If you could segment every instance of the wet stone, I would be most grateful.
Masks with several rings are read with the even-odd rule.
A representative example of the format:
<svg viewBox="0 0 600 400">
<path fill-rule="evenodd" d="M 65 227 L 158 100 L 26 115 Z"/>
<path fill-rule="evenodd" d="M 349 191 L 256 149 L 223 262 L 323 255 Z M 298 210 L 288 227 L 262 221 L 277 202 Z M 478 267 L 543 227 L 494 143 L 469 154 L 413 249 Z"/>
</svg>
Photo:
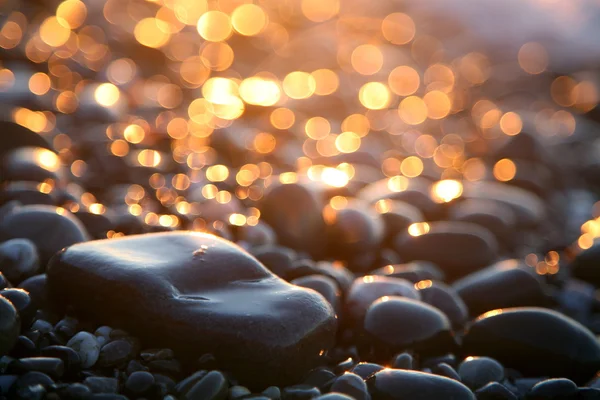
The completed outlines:
<svg viewBox="0 0 600 400">
<path fill-rule="evenodd" d="M 15 344 L 19 335 L 20 329 L 20 318 L 13 304 L 6 298 L 0 295 L 0 356 L 8 354 Z"/>
<path fill-rule="evenodd" d="M 384 296 L 401 296 L 416 300 L 421 299 L 419 294 L 411 282 L 398 278 L 390 278 L 382 276 L 370 275 L 355 279 L 346 296 L 346 300 L 345 304 L 346 314 L 354 323 L 360 326 L 368 309 L 374 301 Z"/>
<path fill-rule="evenodd" d="M 462 382 L 473 390 L 476 390 L 485 385 L 491 382 L 501 382 L 504 378 L 504 369 L 502 365 L 492 358 L 486 357 L 467 357 L 458 367 L 458 373 Z"/>
<path fill-rule="evenodd" d="M 370 376 L 367 380 L 367 384 L 373 400 L 401 400 L 405 399 L 418 400 L 431 400 L 444 399 L 465 400 L 475 400 L 475 397 L 469 389 L 461 383 L 448 378 L 422 372 L 392 369 L 387 369 Z"/>
<path fill-rule="evenodd" d="M 556 378 L 542 381 L 533 386 L 531 390 L 527 394 L 526 398 L 529 400 L 538 400 L 565 399 L 576 398 L 576 394 L 578 390 L 577 385 L 571 380 L 563 378 Z"/>
<path fill-rule="evenodd" d="M 382 200 L 382 201 L 375 203 L 375 208 L 381 215 L 385 229 L 385 242 L 390 243 L 393 238 L 399 233 L 405 231 L 411 224 L 423 221 L 426 219 L 418 208 L 410 204 L 401 201 L 391 200 Z"/>
<path fill-rule="evenodd" d="M 531 268 L 516 260 L 504 260 L 484 269 L 471 274 L 455 282 L 452 286 L 466 304 L 471 314 L 475 316 L 494 309 L 524 306 L 542 306 L 547 304 L 547 297 L 542 283 Z"/>
<path fill-rule="evenodd" d="M 453 349 L 455 345 L 451 330 L 450 321 L 441 311 L 427 304 L 414 300 L 400 297 L 390 296 L 378 300 L 370 306 L 365 316 L 364 329 L 377 353 L 383 355 L 409 349 L 424 355 L 436 355 L 443 354 Z"/>
<path fill-rule="evenodd" d="M 600 368 L 600 346 L 594 335 L 581 324 L 557 312 L 547 309 L 527 307 L 492 311 L 481 316 L 472 324 L 463 339 L 463 350 L 467 355 L 491 357 L 499 361 L 504 367 L 516 369 L 525 376 L 565 377 L 574 381 L 578 384 L 583 384 L 593 377 Z"/>
<path fill-rule="evenodd" d="M 36 274 L 39 268 L 39 261 L 35 244 L 29 240 L 16 238 L 9 240 L 0 244 L 0 271 L 12 284 L 17 285 L 22 281 Z"/>
<path fill-rule="evenodd" d="M 71 348 L 77 353 L 80 358 L 82 368 L 89 368 L 97 362 L 100 352 L 100 347 L 96 338 L 96 337 L 88 332 L 82 331 L 73 336 L 66 345 Z"/>
<path fill-rule="evenodd" d="M 443 283 L 429 280 L 416 283 L 415 286 L 421 295 L 422 301 L 442 311 L 449 319 L 453 327 L 457 328 L 463 326 L 468 319 L 469 313 L 466 305 L 453 288 L 448 286 Z"/>
<path fill-rule="evenodd" d="M 88 235 L 83 226 L 71 213 L 62 208 L 43 205 L 29 205 L 16 208 L 5 216 L 0 222 L 0 240 L 7 240 L 15 238 L 26 238 L 35 244 L 40 258 L 41 266 L 45 265 L 52 256 L 65 247 L 88 240 Z"/>
<path fill-rule="evenodd" d="M 33 182 L 26 182 L 14 181 L 6 184 L 0 192 L 0 204 L 11 201 L 17 201 L 24 205 L 33 205 L 37 204 L 42 205 L 48 205 L 52 206 L 57 204 L 56 196 L 54 191 L 47 193 L 39 191 L 39 183 Z"/>
<path fill-rule="evenodd" d="M 140 395 L 148 391 L 155 384 L 155 379 L 153 375 L 148 372 L 140 371 L 131 374 L 127 379 L 125 384 L 125 388 L 130 394 L 135 396 Z"/>
<path fill-rule="evenodd" d="M 380 275 L 390 277 L 400 278 L 408 280 L 414 283 L 424 280 L 433 280 L 444 281 L 444 273 L 433 263 L 426 261 L 414 261 L 409 263 L 404 264 L 388 265 L 375 270 L 370 273 L 373 275 Z"/>
<path fill-rule="evenodd" d="M 319 361 L 321 353 L 332 345 L 336 324 L 332 308 L 320 294 L 289 284 L 277 278 L 243 250 L 222 239 L 207 234 L 184 232 L 171 232 L 136 236 L 78 244 L 69 248 L 53 261 L 48 270 L 51 294 L 59 304 L 72 306 L 76 314 L 91 315 L 104 323 L 123 327 L 150 345 L 169 347 L 185 358 L 197 359 L 200 355 L 214 351 L 215 358 L 244 383 L 263 387 L 270 383 L 294 382 Z M 239 332 L 244 332 L 244 339 L 240 340 Z M 278 328 L 265 330 L 269 325 Z"/>
<path fill-rule="evenodd" d="M 283 389 L 282 394 L 282 400 L 307 400 L 312 399 L 319 396 L 321 393 L 318 388 L 310 385 L 302 384 L 297 385 L 289 386 Z"/>
<path fill-rule="evenodd" d="M 191 400 L 225 400 L 227 397 L 228 389 L 228 385 L 226 380 L 222 373 L 218 371 L 211 371 L 199 380 L 184 394 L 183 398 Z"/>
<path fill-rule="evenodd" d="M 99 367 L 113 367 L 125 364 L 130 358 L 134 356 L 134 349 L 132 344 L 126 340 L 119 339 L 104 345 L 100 350 L 99 357 L 96 364 Z"/>
<path fill-rule="evenodd" d="M 498 245 L 494 236 L 486 229 L 478 225 L 462 222 L 450 222 L 443 221 L 426 223 L 419 232 L 406 232 L 397 236 L 395 243 L 395 248 L 403 259 L 408 261 L 417 260 L 423 260 L 430 261 L 440 266 L 451 280 L 468 274 L 494 262 L 497 257 Z M 435 252 L 430 251 L 434 248 Z"/>
<path fill-rule="evenodd" d="M 512 392 L 501 384 L 497 382 L 491 382 L 480 388 L 475 391 L 475 394 L 478 400 L 517 400 L 517 396 Z"/>
<path fill-rule="evenodd" d="M 308 386 L 321 388 L 336 378 L 336 375 L 330 370 L 324 367 L 320 367 L 312 370 L 309 372 L 302 382 L 303 384 Z"/>
<path fill-rule="evenodd" d="M 119 383 L 116 378 L 102 377 L 87 377 L 83 383 L 90 388 L 93 393 L 118 393 L 119 387 Z"/>
<path fill-rule="evenodd" d="M 369 400 L 370 398 L 368 391 L 367 386 L 364 380 L 359 376 L 355 374 L 351 373 L 345 373 L 345 374 L 337 378 L 333 383 L 330 389 L 331 392 L 334 392 L 346 394 L 352 397 L 357 400 Z"/>
</svg>

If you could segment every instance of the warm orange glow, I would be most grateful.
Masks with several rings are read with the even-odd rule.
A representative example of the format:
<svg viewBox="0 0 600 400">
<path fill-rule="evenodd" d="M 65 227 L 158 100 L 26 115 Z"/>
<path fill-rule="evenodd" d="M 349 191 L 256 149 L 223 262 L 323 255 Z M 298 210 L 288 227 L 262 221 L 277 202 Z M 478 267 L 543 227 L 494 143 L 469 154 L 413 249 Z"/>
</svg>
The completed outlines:
<svg viewBox="0 0 600 400">
<path fill-rule="evenodd" d="M 416 70 L 408 66 L 398 66 L 391 71 L 388 78 L 388 83 L 391 90 L 395 93 L 401 96 L 408 96 L 414 94 L 418 90 L 420 83 L 420 76 Z"/>
<path fill-rule="evenodd" d="M 296 71 L 288 74 L 283 81 L 283 88 L 285 92 L 290 98 L 297 99 L 302 99 L 310 97 L 316 91 L 316 85 L 315 78 L 309 73 L 300 71 Z"/>
<path fill-rule="evenodd" d="M 59 47 L 63 45 L 68 41 L 71 34 L 70 28 L 68 23 L 65 19 L 58 17 L 49 17 L 41 24 L 39 33 L 42 40 L 48 45 L 54 47 Z"/>
<path fill-rule="evenodd" d="M 500 181 L 510 181 L 515 177 L 516 173 L 516 166 L 512 160 L 508 159 L 502 159 L 495 164 L 493 169 L 493 173 L 495 178 Z"/>
<path fill-rule="evenodd" d="M 382 83 L 378 82 L 369 82 L 361 87 L 359 91 L 359 99 L 362 105 L 366 108 L 373 110 L 379 110 L 388 107 L 390 100 L 390 92 L 386 85 Z"/>
<path fill-rule="evenodd" d="M 431 191 L 432 199 L 439 203 L 446 203 L 458 198 L 462 195 L 463 189 L 463 184 L 459 181 L 450 179 L 446 179 L 437 182 L 432 185 Z"/>
<path fill-rule="evenodd" d="M 142 45 L 153 48 L 159 48 L 165 45 L 169 41 L 171 36 L 168 32 L 169 32 L 168 24 L 165 22 L 156 18 L 146 18 L 139 21 L 135 27 L 134 34 L 137 41 Z"/>
<path fill-rule="evenodd" d="M 428 223 L 424 222 L 420 222 L 422 223 L 415 223 L 411 224 L 408 228 L 408 232 L 411 236 L 415 237 L 420 236 L 426 234 L 430 231 L 430 227 Z"/>
<path fill-rule="evenodd" d="M 31 92 L 35 94 L 40 96 L 45 94 L 49 91 L 51 86 L 51 82 L 49 76 L 41 72 L 33 74 L 29 80 L 29 88 Z"/>
<path fill-rule="evenodd" d="M 246 36 L 253 36 L 259 34 L 264 29 L 268 22 L 267 17 L 264 11 L 260 6 L 253 4 L 243 4 L 234 10 L 231 16 L 231 21 L 234 29 L 239 33 Z"/>
<path fill-rule="evenodd" d="M 416 30 L 415 24 L 410 16 L 402 13 L 393 13 L 385 17 L 382 23 L 382 27 L 381 27 L 383 35 L 391 43 L 400 45 L 408 43 L 414 38 Z"/>
<path fill-rule="evenodd" d="M 110 83 L 103 83 L 98 86 L 94 92 L 94 96 L 98 104 L 105 107 L 110 107 L 116 104 L 120 97 L 120 92 L 118 88 L 114 85 Z"/>
<path fill-rule="evenodd" d="M 340 6 L 340 0 L 329 0 L 325 1 L 319 0 L 301 0 L 301 9 L 303 14 L 310 20 L 314 22 L 323 22 L 332 18 L 339 12 Z"/>
<path fill-rule="evenodd" d="M 216 10 L 212 10 L 203 14 L 198 21 L 197 26 L 198 32 L 203 39 L 214 42 L 219 42 L 227 39 L 231 35 L 233 30 L 230 18 L 227 14 Z"/>
<path fill-rule="evenodd" d="M 375 46 L 366 44 L 367 45 L 361 45 L 355 48 L 351 56 L 351 62 L 354 69 L 359 73 L 363 75 L 372 75 L 378 72 L 382 68 L 383 62 L 383 55 L 379 49 Z"/>
<path fill-rule="evenodd" d="M 520 133 L 522 128 L 522 122 L 520 117 L 517 113 L 511 112 L 506 112 L 500 120 L 500 126 L 503 132 L 507 135 L 512 136 L 516 135 Z"/>
<path fill-rule="evenodd" d="M 428 115 L 428 111 L 426 103 L 420 98 L 416 96 L 411 96 L 402 100 L 400 104 L 398 109 L 400 117 L 404 122 L 410 125 L 418 125 L 424 122 Z"/>
</svg>

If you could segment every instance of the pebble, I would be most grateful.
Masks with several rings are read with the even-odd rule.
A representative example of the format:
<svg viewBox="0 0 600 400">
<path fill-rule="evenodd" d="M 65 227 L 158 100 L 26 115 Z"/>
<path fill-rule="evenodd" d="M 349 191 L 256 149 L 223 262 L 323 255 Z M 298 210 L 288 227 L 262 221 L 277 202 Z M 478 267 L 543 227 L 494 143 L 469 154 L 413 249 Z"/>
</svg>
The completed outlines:
<svg viewBox="0 0 600 400">
<path fill-rule="evenodd" d="M 527 394 L 526 398 L 529 400 L 550 400 L 554 399 L 559 400 L 576 399 L 576 395 L 578 390 L 577 385 L 571 380 L 563 378 L 556 378 L 542 381 L 534 385 Z"/>
<path fill-rule="evenodd" d="M 384 367 L 378 364 L 365 362 L 360 362 L 349 371 L 359 376 L 365 380 L 371 375 L 384 369 Z"/>
<path fill-rule="evenodd" d="M 283 246 L 273 245 L 265 245 L 251 249 L 251 254 L 254 256 L 265 266 L 272 272 L 282 278 L 287 279 L 288 274 L 293 268 L 293 264 L 297 254 L 291 249 Z"/>
<path fill-rule="evenodd" d="M 409 349 L 409 348 L 417 353 L 427 355 L 440 355 L 452 350 L 455 345 L 451 330 L 450 321 L 441 311 L 425 303 L 411 299 L 393 296 L 386 296 L 373 303 L 369 308 L 365 316 L 364 329 L 371 339 L 377 353 L 383 355 Z"/>
<path fill-rule="evenodd" d="M 388 265 L 375 270 L 370 273 L 373 275 L 380 275 L 390 277 L 400 278 L 408 280 L 414 283 L 424 280 L 433 280 L 444 281 L 444 274 L 442 270 L 433 263 L 426 261 L 413 261 L 405 264 Z"/>
<path fill-rule="evenodd" d="M 79 355 L 76 351 L 69 347 L 57 345 L 52 345 L 41 349 L 40 354 L 43 357 L 53 357 L 61 359 L 64 364 L 66 374 L 71 374 L 76 372 L 80 369 L 81 365 L 81 359 Z"/>
<path fill-rule="evenodd" d="M 81 368 L 89 368 L 95 364 L 96 364 L 100 354 L 100 347 L 96 338 L 96 337 L 88 332 L 82 331 L 75 335 L 67 342 L 67 346 L 76 351 L 81 361 Z"/>
<path fill-rule="evenodd" d="M 477 400 L 518 400 L 517 396 L 503 385 L 497 382 L 491 382 L 476 390 L 475 393 Z"/>
<path fill-rule="evenodd" d="M 59 334 L 63 337 L 67 339 L 67 340 L 74 336 L 77 332 L 78 320 L 74 318 L 70 317 L 65 317 L 57 323 L 54 327 L 54 331 Z"/>
<path fill-rule="evenodd" d="M 151 373 L 143 371 L 139 371 L 131 374 L 127 379 L 125 384 L 125 388 L 131 395 L 136 396 L 146 393 L 153 386 L 155 382 L 155 378 Z"/>
<path fill-rule="evenodd" d="M 1 295 L 0 296 L 0 356 L 8 354 L 17 341 L 20 331 L 20 319 L 16 309 L 10 301 Z"/>
<path fill-rule="evenodd" d="M 4 395 L 8 394 L 11 388 L 18 378 L 18 375 L 10 375 L 2 374 L 4 375 L 0 375 L 0 395 Z"/>
<path fill-rule="evenodd" d="M 474 199 L 470 200 L 466 200 L 455 205 L 453 205 L 449 213 L 452 220 L 473 223 L 481 226 L 492 232 L 498 241 L 505 246 L 510 247 L 512 243 L 511 233 L 514 229 L 516 222 L 515 214 L 510 207 L 493 200 L 481 200 Z"/>
<path fill-rule="evenodd" d="M 99 367 L 118 367 L 119 365 L 123 365 L 128 362 L 130 358 L 134 356 L 134 349 L 132 343 L 127 340 L 119 339 L 104 345 L 100 350 L 99 357 L 96 364 Z"/>
<path fill-rule="evenodd" d="M 259 208 L 261 212 L 261 219 L 271 226 L 276 233 L 280 244 L 297 250 L 306 252 L 314 257 L 319 257 L 324 255 L 327 243 L 326 226 L 322 213 L 322 202 L 314 185 L 299 182 L 297 183 L 283 184 L 276 180 L 265 192 Z"/>
<path fill-rule="evenodd" d="M 465 400 L 475 400 L 474 394 L 465 386 L 461 383 L 448 378 L 423 372 L 392 369 L 386 369 L 370 376 L 366 381 L 373 400 L 402 400 L 406 399 L 415 400 L 435 400 L 442 399 Z"/>
<path fill-rule="evenodd" d="M 335 379 L 337 375 L 327 368 L 323 367 L 312 369 L 303 380 L 302 383 L 309 386 L 314 387 L 322 388 Z"/>
<path fill-rule="evenodd" d="M 294 382 L 318 362 L 321 355 L 333 342 L 336 326 L 333 310 L 321 295 L 277 279 L 255 259 L 227 241 L 208 234 L 183 232 L 172 232 L 132 236 L 124 238 L 78 244 L 69 248 L 48 267 L 48 275 L 51 292 L 59 304 L 70 304 L 77 313 L 95 316 L 100 321 L 125 328 L 150 343 L 170 348 L 190 358 L 215 350 L 216 359 L 227 364 L 240 379 L 263 387 L 270 383 Z M 271 325 L 278 328 L 265 331 L 262 327 Z M 239 341 L 239 332 L 244 332 L 244 341 Z M 135 272 L 136 280 L 128 279 Z"/>
<path fill-rule="evenodd" d="M 413 232 L 406 232 L 398 235 L 395 241 L 395 248 L 403 260 L 409 261 L 416 260 L 423 260 L 430 261 L 440 266 L 450 280 L 466 275 L 492 263 L 497 257 L 498 245 L 494 236 L 487 230 L 479 225 L 463 222 L 451 221 L 453 222 L 440 221 L 421 224 L 421 231 Z M 430 249 L 436 249 L 435 253 Z"/>
<path fill-rule="evenodd" d="M 251 391 L 247 388 L 243 386 L 233 386 L 229 388 L 228 395 L 228 400 L 231 400 L 240 398 L 251 394 Z"/>
<path fill-rule="evenodd" d="M 17 339 L 17 340 L 10 353 L 12 355 L 19 358 L 26 357 L 31 357 L 37 355 L 38 351 L 36 344 L 28 337 L 21 334 Z"/>
<path fill-rule="evenodd" d="M 227 398 L 228 390 L 228 385 L 226 380 L 222 373 L 218 371 L 211 371 L 199 380 L 184 394 L 183 398 L 190 400 L 224 400 Z"/>
<path fill-rule="evenodd" d="M 419 209 L 413 205 L 405 202 L 394 200 L 383 200 L 383 201 L 375 203 L 375 208 L 380 214 L 385 227 L 385 243 L 391 243 L 392 239 L 399 233 L 406 230 L 411 224 L 423 221 L 426 219 L 425 218 Z"/>
<path fill-rule="evenodd" d="M 354 398 L 342 393 L 327 393 L 329 394 L 322 395 L 314 398 L 314 399 L 319 400 L 355 400 Z"/>
<path fill-rule="evenodd" d="M 271 386 L 263 390 L 262 394 L 269 398 L 273 400 L 280 400 L 281 396 L 281 392 L 278 386 Z"/>
<path fill-rule="evenodd" d="M 449 365 L 445 363 L 440 363 L 438 364 L 432 368 L 432 372 L 438 375 L 444 376 L 454 380 L 461 381 L 461 379 L 459 375 L 454 368 L 453 368 Z"/>
<path fill-rule="evenodd" d="M 345 315 L 358 326 L 362 325 L 365 316 L 368 309 L 374 301 L 384 296 L 400 296 L 418 300 L 420 299 L 420 295 L 411 282 L 403 279 L 372 275 L 368 275 L 361 278 L 355 279 L 346 296 L 345 305 Z"/>
<path fill-rule="evenodd" d="M 21 375 L 15 383 L 16 389 L 24 388 L 31 386 L 40 385 L 44 387 L 48 387 L 54 384 L 54 380 L 49 376 L 41 372 L 33 371 Z"/>
<path fill-rule="evenodd" d="M 20 283 L 18 287 L 25 290 L 28 294 L 32 302 L 31 307 L 37 310 L 47 308 L 49 304 L 48 300 L 47 291 L 47 278 L 46 274 L 39 274 L 28 278 Z"/>
<path fill-rule="evenodd" d="M 0 240 L 7 240 L 15 238 L 25 238 L 34 243 L 38 251 L 41 265 L 45 266 L 53 255 L 62 249 L 73 244 L 86 241 L 89 237 L 81 223 L 68 211 L 62 208 L 44 205 L 26 205 L 15 209 L 0 220 Z"/>
<path fill-rule="evenodd" d="M 452 286 L 466 304 L 471 314 L 475 316 L 494 309 L 524 306 L 541 306 L 547 304 L 547 297 L 542 282 L 532 269 L 515 259 L 502 261 L 467 276 L 455 282 Z"/>
<path fill-rule="evenodd" d="M 304 384 L 300 384 L 296 385 L 290 386 L 284 388 L 282 392 L 282 400 L 307 400 L 312 399 L 322 394 L 319 389 L 313 386 Z"/>
<path fill-rule="evenodd" d="M 359 376 L 353 373 L 345 373 L 334 381 L 330 389 L 331 392 L 343 393 L 352 397 L 356 400 L 369 400 L 370 397 L 367 386 L 364 380 Z"/>
<path fill-rule="evenodd" d="M 466 322 L 469 316 L 469 311 L 466 305 L 453 288 L 437 281 L 426 280 L 415 283 L 415 286 L 421 295 L 422 301 L 442 311 L 448 318 L 454 328 L 462 327 Z"/>
<path fill-rule="evenodd" d="M 9 365 L 8 372 L 12 371 L 13 373 L 20 374 L 27 372 L 34 371 L 44 373 L 53 378 L 58 379 L 62 377 L 65 369 L 63 361 L 59 358 L 49 357 L 33 357 L 29 358 L 21 358 L 13 362 Z"/>
<path fill-rule="evenodd" d="M 414 361 L 412 356 L 405 352 L 404 353 L 398 354 L 394 359 L 392 363 L 392 368 L 397 369 L 401 369 L 412 370 L 413 368 Z"/>
<path fill-rule="evenodd" d="M 64 390 L 62 394 L 66 400 L 81 400 L 88 399 L 92 394 L 92 393 L 88 386 L 84 385 L 80 383 L 72 383 Z"/>
<path fill-rule="evenodd" d="M 341 309 L 341 298 L 342 294 L 336 281 L 328 276 L 318 275 L 310 275 L 294 279 L 289 283 L 306 288 L 315 290 L 325 298 L 331 305 L 339 316 Z"/>
<path fill-rule="evenodd" d="M 33 242 L 27 239 L 18 238 L 5 241 L 0 244 L 0 272 L 12 283 L 17 285 L 22 281 L 34 275 L 38 272 L 40 266 L 36 248 Z"/>
<path fill-rule="evenodd" d="M 575 277 L 585 281 L 591 283 L 597 287 L 600 287 L 600 273 L 597 268 L 597 266 L 600 261 L 600 245 L 596 244 L 588 249 L 584 250 L 577 255 L 570 265 L 570 269 Z"/>
<path fill-rule="evenodd" d="M 23 147 L 36 147 L 48 149 L 52 149 L 52 147 L 45 138 L 29 129 L 8 120 L 2 120 L 0 123 L 0 131 L 5 132 L 3 135 L 2 141 L 0 141 L 0 157 L 16 149 Z"/>
<path fill-rule="evenodd" d="M 33 303 L 27 291 L 20 289 L 13 288 L 9 289 L 0 290 L 0 295 L 9 300 L 15 307 L 18 313 L 21 320 L 21 325 L 23 329 L 28 328 L 31 324 L 37 310 L 34 308 Z"/>
<path fill-rule="evenodd" d="M 105 377 L 91 376 L 93 377 L 88 377 L 82 382 L 87 386 L 88 386 L 93 393 L 118 393 L 119 387 L 119 381 L 115 378 Z"/>
<path fill-rule="evenodd" d="M 492 358 L 486 357 L 467 357 L 458 367 L 458 373 L 462 382 L 473 390 L 476 390 L 491 382 L 501 382 L 504 378 L 504 369 L 502 365 Z"/>
<path fill-rule="evenodd" d="M 587 382 L 600 368 L 600 345 L 593 334 L 581 324 L 557 312 L 548 309 L 525 307 L 492 311 L 482 315 L 471 325 L 463 339 L 463 351 L 474 356 L 487 356 L 497 360 L 508 368 L 514 368 L 526 376 L 566 377 L 580 384 Z"/>
<path fill-rule="evenodd" d="M 175 387 L 175 391 L 179 394 L 182 395 L 186 393 L 209 372 L 205 370 L 201 370 L 194 373 L 177 383 Z"/>
</svg>

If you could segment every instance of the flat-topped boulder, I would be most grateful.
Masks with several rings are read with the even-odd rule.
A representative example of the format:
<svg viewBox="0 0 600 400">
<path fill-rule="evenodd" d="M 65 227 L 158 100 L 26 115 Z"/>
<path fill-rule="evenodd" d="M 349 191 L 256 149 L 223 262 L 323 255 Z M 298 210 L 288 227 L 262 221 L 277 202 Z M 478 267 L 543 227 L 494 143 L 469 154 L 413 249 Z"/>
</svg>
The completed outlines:
<svg viewBox="0 0 600 400">
<path fill-rule="evenodd" d="M 207 353 L 213 354 L 222 369 L 231 371 L 241 381 L 259 388 L 263 385 L 292 383 L 317 364 L 321 356 L 333 344 L 337 323 L 332 307 L 321 295 L 314 291 L 289 284 L 276 276 L 241 248 L 228 241 L 209 234 L 193 232 L 166 232 L 132 236 L 116 239 L 92 241 L 71 246 L 56 256 L 48 267 L 48 279 L 51 296 L 58 304 L 69 307 L 78 315 L 93 315 L 100 323 L 121 327 L 137 335 L 150 346 L 173 348 L 182 359 L 192 361 Z"/>
</svg>

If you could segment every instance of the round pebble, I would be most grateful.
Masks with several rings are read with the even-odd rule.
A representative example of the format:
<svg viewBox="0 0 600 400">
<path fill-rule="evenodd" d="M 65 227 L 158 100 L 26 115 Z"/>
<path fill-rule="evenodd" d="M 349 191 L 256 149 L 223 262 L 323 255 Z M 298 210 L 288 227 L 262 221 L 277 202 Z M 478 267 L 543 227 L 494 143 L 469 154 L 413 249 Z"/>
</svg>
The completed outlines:
<svg viewBox="0 0 600 400">
<path fill-rule="evenodd" d="M 89 368 L 95 364 L 96 364 L 100 354 L 100 347 L 96 338 L 96 337 L 88 332 L 82 331 L 75 335 L 67 342 L 67 346 L 76 351 L 80 358 L 82 368 Z"/>
<path fill-rule="evenodd" d="M 40 266 L 36 247 L 33 242 L 27 239 L 18 238 L 5 241 L 0 244 L 0 270 L 10 282 L 16 285 L 22 281 L 36 274 Z"/>
<path fill-rule="evenodd" d="M 16 342 L 20 331 L 20 319 L 16 309 L 10 301 L 4 297 L 0 295 L 0 356 L 7 354 L 12 349 Z"/>
<path fill-rule="evenodd" d="M 473 390 L 476 390 L 491 382 L 501 382 L 504 378 L 504 369 L 502 365 L 495 360 L 488 357 L 468 357 L 458 366 L 458 373 L 462 382 Z"/>
</svg>

